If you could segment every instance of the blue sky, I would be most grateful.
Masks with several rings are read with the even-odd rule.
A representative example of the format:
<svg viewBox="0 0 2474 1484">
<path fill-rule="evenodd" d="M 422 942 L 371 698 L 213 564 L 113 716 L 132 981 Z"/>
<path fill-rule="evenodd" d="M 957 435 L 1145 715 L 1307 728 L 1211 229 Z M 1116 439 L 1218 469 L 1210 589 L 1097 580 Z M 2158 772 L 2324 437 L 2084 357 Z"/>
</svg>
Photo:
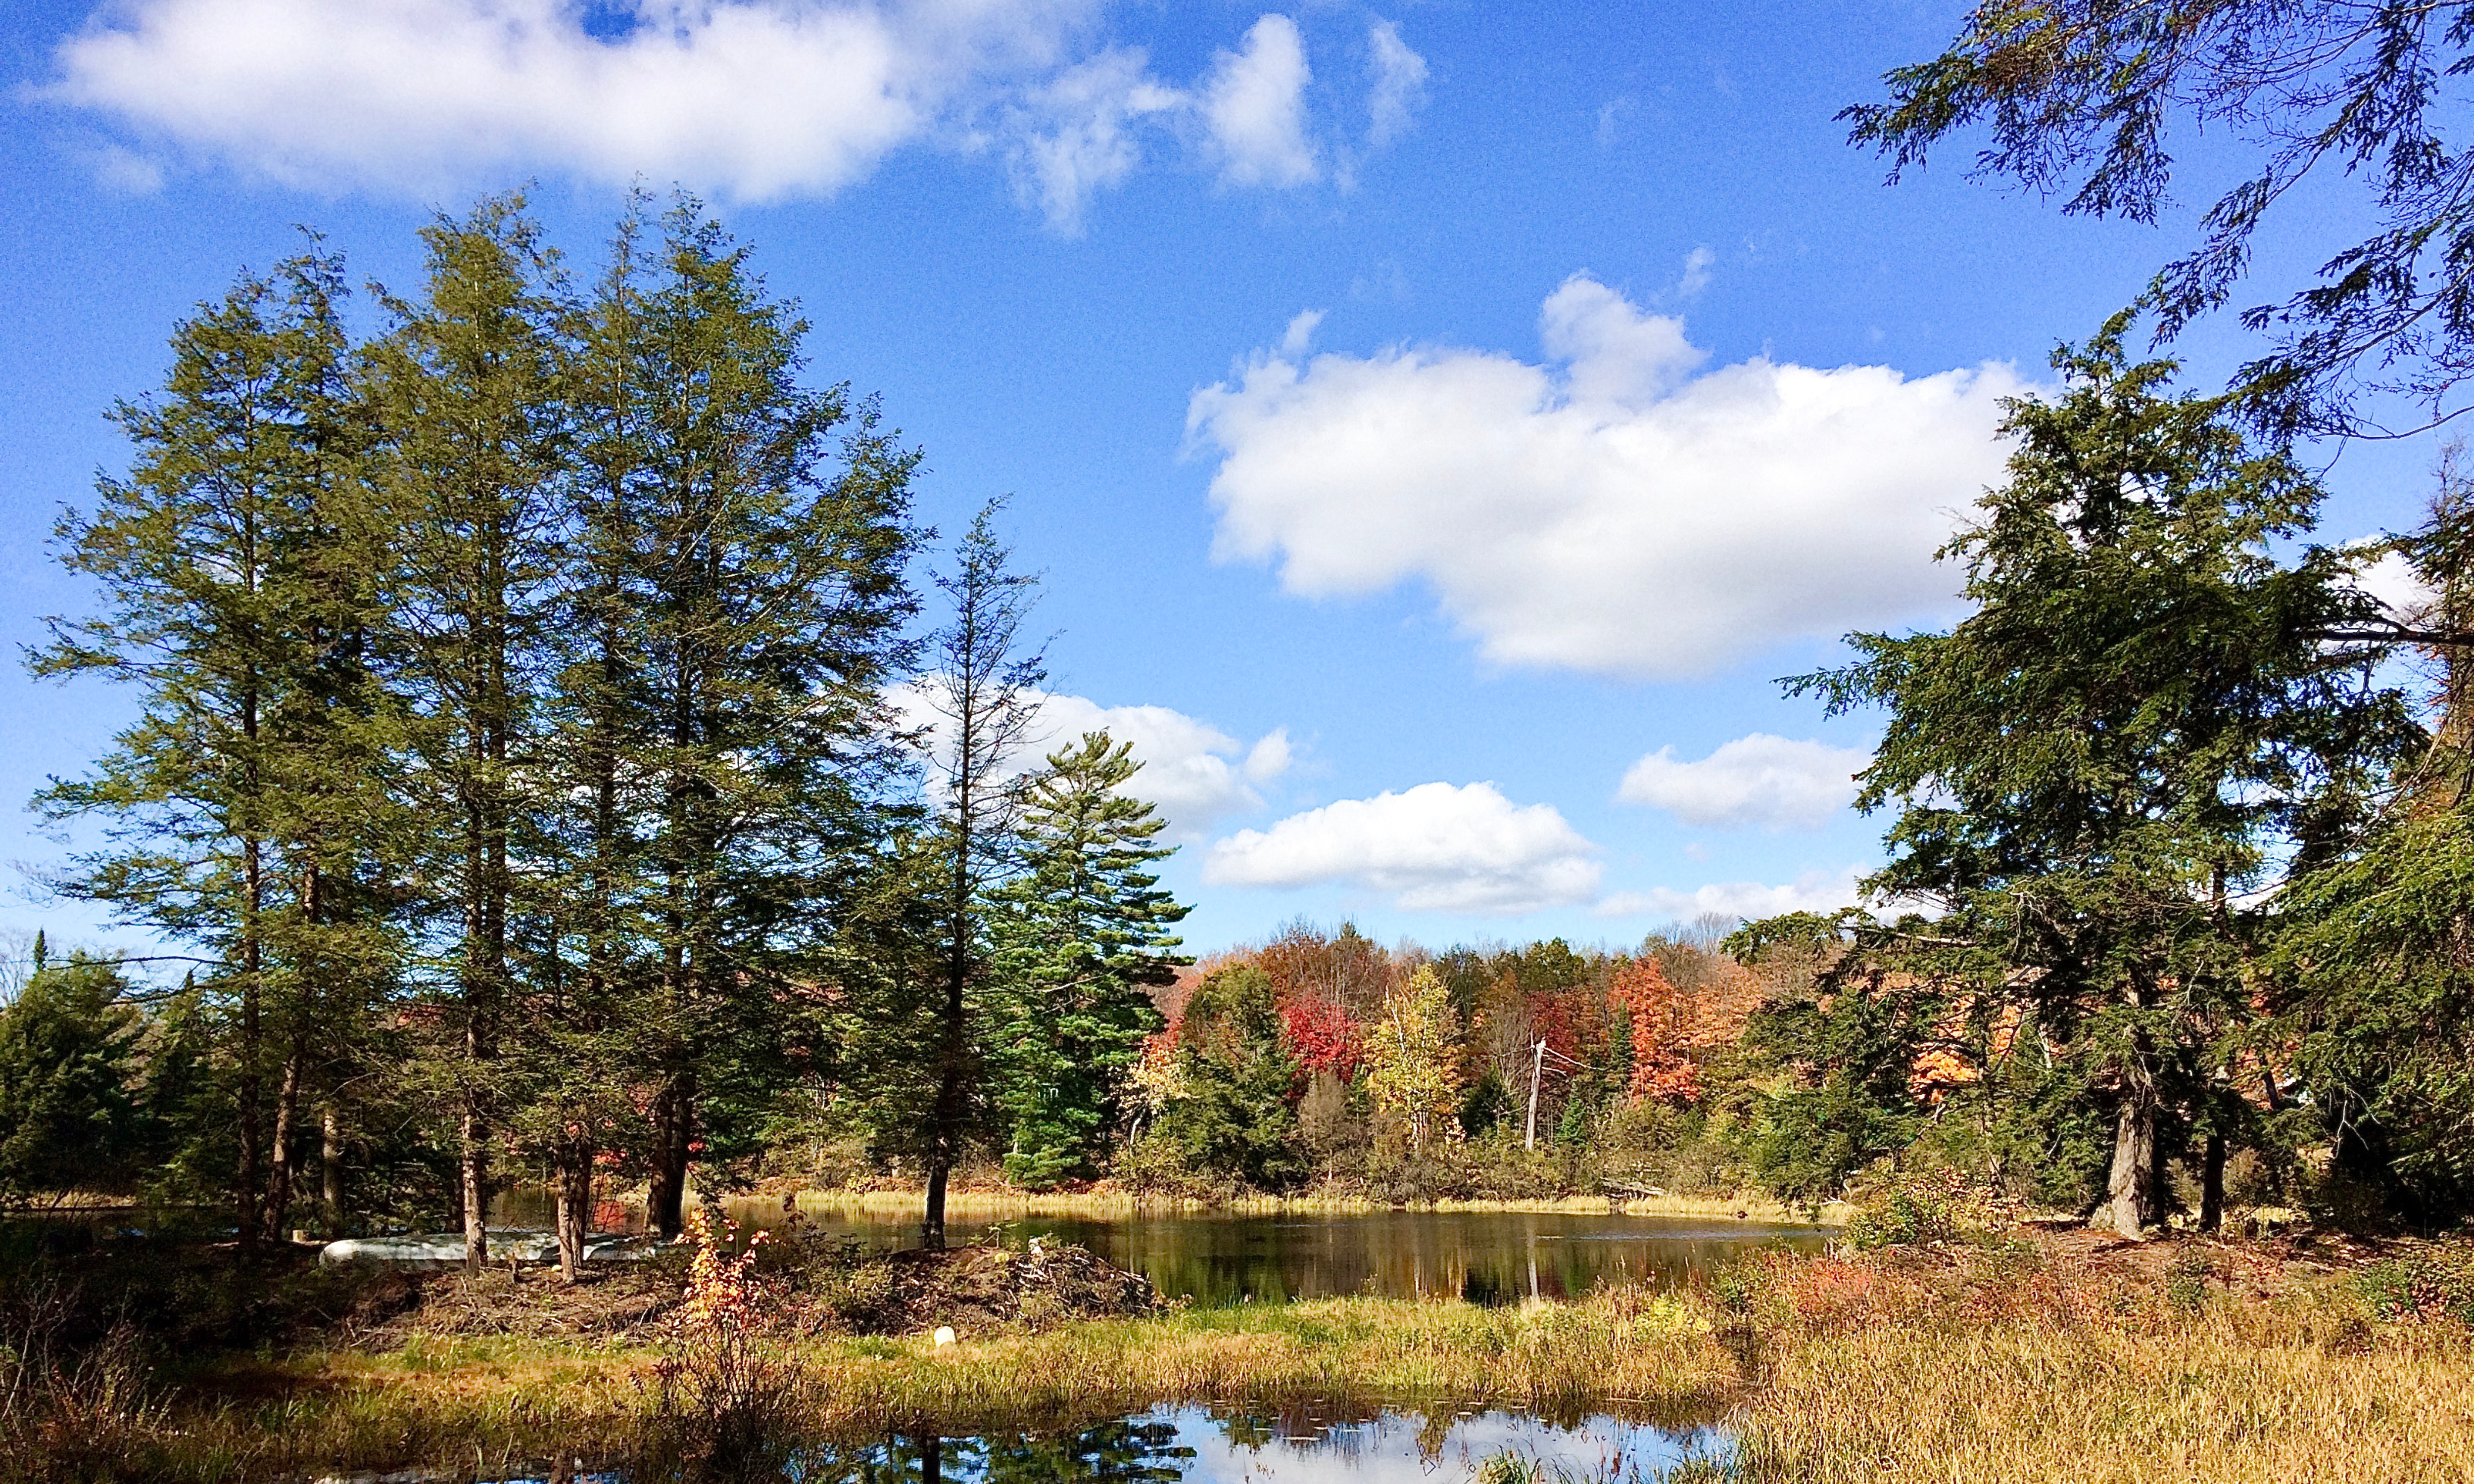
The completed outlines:
<svg viewBox="0 0 2474 1484">
<path fill-rule="evenodd" d="M 53 515 L 126 458 L 102 412 L 158 381 L 172 322 L 315 224 L 367 278 L 409 284 L 426 215 L 525 181 L 554 238 L 589 265 L 631 180 L 702 192 L 811 319 L 813 374 L 871 392 L 926 460 L 921 514 L 950 533 L 1003 492 L 1023 564 L 1044 572 L 1059 728 L 1104 722 L 1137 742 L 1182 850 L 1169 868 L 1197 947 L 1260 938 L 1296 915 L 1433 943 L 1553 935 L 1622 945 L 1677 917 L 1837 904 L 1880 834 L 1844 805 L 1875 724 L 1780 697 L 1774 678 L 1832 662 L 1843 631 L 1947 622 L 1956 577 L 1926 557 L 1998 467 L 1994 401 L 2040 381 L 2047 351 L 2129 299 L 2189 227 L 2064 220 L 2047 203 L 1935 168 L 1891 189 L 1831 115 L 1948 38 L 1958 5 L 1106 4 L 1102 0 L 20 0 L 0 23 L 0 634 L 19 645 L 92 600 L 46 551 Z M 64 849 L 13 804 L 101 754 L 129 704 L 104 687 L 40 685 L 0 669 L 0 930 L 138 943 L 24 883 Z M 2335 457 L 2330 538 L 2410 524 L 2434 449 L 2410 441 Z M 2351 220 L 2336 191 L 2295 203 L 2316 233 L 2268 242 L 2261 278 L 2288 284 Z M 2236 326 L 2206 325 L 2182 347 L 2203 382 L 2248 349 Z M 2241 156 L 2185 151 L 2199 203 Z"/>
</svg>

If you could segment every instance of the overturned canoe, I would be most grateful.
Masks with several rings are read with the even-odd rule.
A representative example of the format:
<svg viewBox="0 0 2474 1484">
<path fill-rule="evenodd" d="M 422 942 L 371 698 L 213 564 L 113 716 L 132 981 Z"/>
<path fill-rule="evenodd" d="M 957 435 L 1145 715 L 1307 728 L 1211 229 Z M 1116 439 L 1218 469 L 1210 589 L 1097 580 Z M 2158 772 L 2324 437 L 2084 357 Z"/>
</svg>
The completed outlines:
<svg viewBox="0 0 2474 1484">
<path fill-rule="evenodd" d="M 446 1271 L 465 1265 L 467 1242 L 461 1233 L 413 1233 L 400 1235 L 344 1239 L 327 1244 L 320 1252 L 321 1265 L 370 1263 L 412 1271 Z M 486 1257 L 490 1262 L 548 1263 L 559 1258 L 554 1234 L 538 1229 L 492 1229 L 487 1235 Z M 632 1261 L 647 1257 L 661 1245 L 658 1237 L 614 1233 L 591 1233 L 586 1239 L 582 1259 L 588 1262 Z"/>
</svg>

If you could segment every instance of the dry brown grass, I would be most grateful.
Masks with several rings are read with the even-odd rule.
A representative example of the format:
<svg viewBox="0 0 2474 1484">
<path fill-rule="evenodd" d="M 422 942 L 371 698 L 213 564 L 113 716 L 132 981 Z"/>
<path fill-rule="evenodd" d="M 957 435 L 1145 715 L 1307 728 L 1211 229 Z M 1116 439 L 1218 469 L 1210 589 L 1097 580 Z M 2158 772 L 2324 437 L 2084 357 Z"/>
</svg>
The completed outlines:
<svg viewBox="0 0 2474 1484">
<path fill-rule="evenodd" d="M 2474 1334 L 2455 1322 L 2381 1324 L 2343 1274 L 2298 1281 L 2316 1262 L 2278 1263 L 2271 1250 L 2205 1243 L 2129 1245 L 2073 1237 L 2037 1248 L 1762 1262 L 1721 1290 L 1734 1314 L 1748 1382 L 1734 1412 L 1744 1475 L 1756 1481 L 1962 1481 L 2011 1484 L 2065 1478 L 2119 1484 L 2197 1480 L 2474 1481 Z"/>
<path fill-rule="evenodd" d="M 1765 1256 L 1694 1295 L 1610 1292 L 1572 1304 L 1500 1309 L 1361 1297 L 972 1333 L 940 1352 L 924 1338 L 777 1338 L 778 1352 L 799 1376 L 799 1426 L 820 1437 L 924 1423 L 952 1433 L 1088 1422 L 1170 1402 L 1500 1405 L 1561 1416 L 1604 1409 L 1668 1424 L 1728 1422 L 1744 1442 L 1731 1475 L 1754 1483 L 1874 1480 L 2011 1484 L 2051 1480 L 2474 1481 L 2474 1333 L 2452 1319 L 2384 1323 L 2348 1281 L 2244 1249 L 2049 1247 L 1850 1258 Z M 564 1450 L 619 1458 L 651 1426 L 662 1347 L 637 1336 L 423 1334 L 383 1352 L 346 1350 L 224 1366 L 200 1377 L 133 1448 L 127 1477 L 240 1479 L 432 1461 L 526 1460 Z"/>
</svg>

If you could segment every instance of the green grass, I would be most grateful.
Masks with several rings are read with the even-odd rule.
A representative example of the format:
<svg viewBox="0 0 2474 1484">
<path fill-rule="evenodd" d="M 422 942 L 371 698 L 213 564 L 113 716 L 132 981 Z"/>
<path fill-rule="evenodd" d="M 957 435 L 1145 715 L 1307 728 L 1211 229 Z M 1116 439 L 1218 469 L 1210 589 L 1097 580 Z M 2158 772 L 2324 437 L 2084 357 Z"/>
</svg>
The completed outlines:
<svg viewBox="0 0 2474 1484">
<path fill-rule="evenodd" d="M 927 1424 L 953 1434 L 1085 1424 L 1168 1402 L 1509 1407 L 1563 1417 L 1602 1410 L 1676 1426 L 1723 1421 L 1744 1444 L 1724 1473 L 1750 1484 L 1888 1480 L 2016 1484 L 2032 1481 L 2352 1480 L 2474 1484 L 2474 1333 L 2451 1317 L 2388 1321 L 2356 1285 L 2335 1281 L 2267 1297 L 2218 1281 L 2198 1293 L 2050 1268 L 2030 1252 L 1913 1257 L 1758 1257 L 1708 1295 L 1618 1290 L 1569 1304 L 1500 1308 L 1367 1297 L 1204 1309 L 979 1335 L 939 1351 L 925 1338 L 773 1337 L 764 1349 L 786 1424 L 815 1438 Z M 546 1457 L 552 1448 L 620 1457 L 651 1438 L 680 1436 L 658 1407 L 661 1344 L 424 1334 L 382 1354 L 337 1349 L 206 1366 L 168 1402 L 121 1391 L 49 1418 L 18 1415 L 0 1453 L 0 1476 L 236 1481 L 429 1463 L 467 1468 Z"/>
</svg>

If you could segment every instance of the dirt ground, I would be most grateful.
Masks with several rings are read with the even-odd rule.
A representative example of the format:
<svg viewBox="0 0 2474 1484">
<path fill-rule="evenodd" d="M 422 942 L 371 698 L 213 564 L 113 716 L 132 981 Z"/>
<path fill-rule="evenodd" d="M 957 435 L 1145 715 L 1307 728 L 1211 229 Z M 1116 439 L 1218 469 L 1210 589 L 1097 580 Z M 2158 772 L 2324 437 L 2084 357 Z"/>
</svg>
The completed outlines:
<svg viewBox="0 0 2474 1484">
<path fill-rule="evenodd" d="M 947 1325 L 980 1334 L 995 1329 L 1036 1329 L 1070 1321 L 1148 1313 L 1161 1302 L 1148 1279 L 1113 1266 L 1079 1246 L 1050 1245 L 1025 1250 L 975 1245 L 937 1253 L 911 1251 L 862 1259 L 828 1249 L 798 1250 L 795 1245 L 758 1266 L 764 1303 L 784 1328 L 803 1333 L 913 1334 Z M 338 1336 L 346 1343 L 374 1350 L 395 1349 L 418 1335 L 510 1334 L 626 1340 L 661 1333 L 681 1300 L 683 1264 L 667 1255 L 654 1260 L 588 1271 L 583 1281 L 570 1285 L 553 1269 L 492 1269 L 478 1276 L 389 1274 L 372 1280 Z"/>
</svg>

